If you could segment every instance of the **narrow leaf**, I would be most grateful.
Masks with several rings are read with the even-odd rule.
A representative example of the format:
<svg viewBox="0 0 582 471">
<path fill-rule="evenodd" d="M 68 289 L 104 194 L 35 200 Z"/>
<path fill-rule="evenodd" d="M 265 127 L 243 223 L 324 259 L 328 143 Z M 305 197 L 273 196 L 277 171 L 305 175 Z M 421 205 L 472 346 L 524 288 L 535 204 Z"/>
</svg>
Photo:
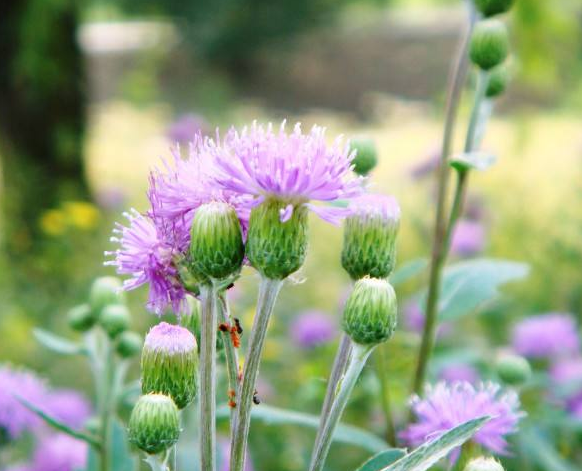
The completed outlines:
<svg viewBox="0 0 582 471">
<path fill-rule="evenodd" d="M 383 468 L 393 463 L 397 460 L 403 457 L 406 453 L 405 449 L 389 449 L 375 455 L 361 465 L 356 471 L 375 471 Z"/>
<path fill-rule="evenodd" d="M 454 428 L 435 439 L 422 445 L 392 464 L 386 467 L 377 468 L 370 471 L 425 471 L 453 450 L 461 445 L 475 434 L 491 417 L 483 417 L 468 421 Z"/>
<path fill-rule="evenodd" d="M 47 348 L 57 353 L 68 355 L 72 355 L 84 353 L 84 349 L 82 345 L 79 344 L 39 328 L 33 329 L 33 334 L 39 343 L 40 343 Z"/>
<path fill-rule="evenodd" d="M 260 406 L 253 408 L 251 417 L 254 420 L 262 422 L 268 425 L 298 425 L 316 430 L 319 426 L 319 416 L 283 409 L 261 404 Z M 383 440 L 371 433 L 354 426 L 339 424 L 333 436 L 334 441 L 357 446 L 373 453 L 377 453 L 386 450 L 388 444 Z M 217 408 L 217 419 L 227 420 L 230 416 L 230 408 L 224 405 Z"/>
<path fill-rule="evenodd" d="M 16 399 L 25 407 L 45 421 L 47 424 L 56 429 L 75 438 L 82 440 L 97 448 L 101 447 L 100 442 L 94 437 L 84 432 L 74 430 L 56 418 L 51 416 L 23 398 L 15 394 Z"/>
</svg>

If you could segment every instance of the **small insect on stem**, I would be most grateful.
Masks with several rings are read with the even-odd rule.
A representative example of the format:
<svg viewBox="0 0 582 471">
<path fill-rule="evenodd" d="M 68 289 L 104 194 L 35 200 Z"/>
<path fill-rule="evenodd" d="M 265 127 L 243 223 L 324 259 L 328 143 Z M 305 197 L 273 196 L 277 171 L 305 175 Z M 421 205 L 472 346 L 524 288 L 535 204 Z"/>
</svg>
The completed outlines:
<svg viewBox="0 0 582 471">
<path fill-rule="evenodd" d="M 231 390 L 228 391 L 228 399 L 229 397 L 228 406 L 231 408 L 235 408 L 236 406 L 236 402 L 234 401 L 235 397 L 235 391 L 231 389 Z"/>
<path fill-rule="evenodd" d="M 243 334 L 243 329 L 238 318 L 234 318 L 234 321 L 237 331 L 238 334 L 241 335 Z"/>
<path fill-rule="evenodd" d="M 230 328 L 229 324 L 225 322 L 219 324 L 218 328 L 221 332 L 226 333 L 224 332 L 229 332 Z"/>
<path fill-rule="evenodd" d="M 260 400 L 258 396 L 258 392 L 255 390 L 253 394 L 253 399 L 252 397 L 253 402 L 255 405 L 259 405 L 261 401 Z"/>
</svg>

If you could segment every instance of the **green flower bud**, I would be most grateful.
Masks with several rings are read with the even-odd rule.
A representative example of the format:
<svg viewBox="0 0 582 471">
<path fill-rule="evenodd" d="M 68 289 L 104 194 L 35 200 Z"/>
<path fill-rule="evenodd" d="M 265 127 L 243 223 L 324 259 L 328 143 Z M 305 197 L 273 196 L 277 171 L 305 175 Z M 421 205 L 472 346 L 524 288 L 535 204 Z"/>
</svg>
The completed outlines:
<svg viewBox="0 0 582 471">
<path fill-rule="evenodd" d="M 470 55 L 471 61 L 483 70 L 489 70 L 499 65 L 504 61 L 508 54 L 509 46 L 509 40 L 507 30 L 504 24 L 498 20 L 492 19 L 479 22 L 475 27 L 470 44 Z"/>
<path fill-rule="evenodd" d="M 117 277 L 100 277 L 94 281 L 91 287 L 89 298 L 89 303 L 92 310 L 96 317 L 98 317 L 105 306 L 112 304 L 125 304 L 125 295 L 122 289 L 122 283 Z"/>
<path fill-rule="evenodd" d="M 391 285 L 385 279 L 363 278 L 356 283 L 347 301 L 344 309 L 342 326 L 344 331 L 354 342 L 364 345 L 373 345 L 381 343 L 389 339 L 396 328 L 397 316 L 397 306 L 396 295 Z"/>
<path fill-rule="evenodd" d="M 479 12 L 481 12 L 483 16 L 488 17 L 499 14 L 504 13 L 511 9 L 511 8 L 515 0 L 475 0 L 475 5 Z"/>
<path fill-rule="evenodd" d="M 143 339 L 138 333 L 128 331 L 121 333 L 118 339 L 116 347 L 116 350 L 119 355 L 124 358 L 129 358 L 135 355 L 142 349 Z"/>
<path fill-rule="evenodd" d="M 191 232 L 190 254 L 192 258 L 192 267 L 195 274 L 220 280 L 236 275 L 240 271 L 244 257 L 244 247 L 240 222 L 233 207 L 226 203 L 220 202 L 212 202 L 203 205 L 197 209 L 192 225 Z"/>
<path fill-rule="evenodd" d="M 509 81 L 509 74 L 506 67 L 503 64 L 497 67 L 496 67 L 490 72 L 486 92 L 486 97 L 491 98 L 497 97 L 502 94 L 505 90 Z"/>
<path fill-rule="evenodd" d="M 503 467 L 498 461 L 493 458 L 478 457 L 468 462 L 463 471 L 504 471 Z"/>
<path fill-rule="evenodd" d="M 148 454 L 157 454 L 168 449 L 175 444 L 178 440 L 180 432 L 178 409 L 170 397 L 162 394 L 147 394 L 139 398 L 130 416 L 128 427 L 128 433 L 129 441 Z"/>
<path fill-rule="evenodd" d="M 252 266 L 264 276 L 270 279 L 283 279 L 299 269 L 303 264 L 307 249 L 307 229 L 308 223 L 307 210 L 301 203 L 293 206 L 286 202 L 274 199 L 268 199 L 260 205 L 254 208 L 251 213 L 247 239 L 247 256 Z"/>
<path fill-rule="evenodd" d="M 343 267 L 354 280 L 368 276 L 376 278 L 386 278 L 394 268 L 396 253 L 396 238 L 399 226 L 400 216 L 400 209 L 395 198 L 381 195 L 368 194 L 352 200 L 350 207 L 352 214 L 346 218 L 344 226 L 344 240 L 341 260 Z"/>
<path fill-rule="evenodd" d="M 503 354 L 497 359 L 496 366 L 496 370 L 499 377 L 506 384 L 515 386 L 520 385 L 526 382 L 530 379 L 532 371 L 529 362 L 523 357 L 511 354 Z"/>
<path fill-rule="evenodd" d="M 129 327 L 130 319 L 131 316 L 127 307 L 120 304 L 112 304 L 104 307 L 99 318 L 99 323 L 112 339 L 114 338 Z"/>
<path fill-rule="evenodd" d="M 354 172 L 359 175 L 364 176 L 368 175 L 376 166 L 378 162 L 377 151 L 373 141 L 369 139 L 355 139 L 350 142 L 351 150 L 355 150 L 356 154 L 352 162 L 354 166 Z"/>
<path fill-rule="evenodd" d="M 178 408 L 182 409 L 192 402 L 198 390 L 198 362 L 197 343 L 192 333 L 185 328 L 163 322 L 151 328 L 146 337 L 142 353 L 141 363 L 142 383 L 142 393 L 146 394 L 154 392 L 166 394 L 171 396 Z"/>
<path fill-rule="evenodd" d="M 95 323 L 96 319 L 91 308 L 88 304 L 83 304 L 72 308 L 67 315 L 68 324 L 71 329 L 81 332 L 84 332 L 90 329 Z"/>
</svg>

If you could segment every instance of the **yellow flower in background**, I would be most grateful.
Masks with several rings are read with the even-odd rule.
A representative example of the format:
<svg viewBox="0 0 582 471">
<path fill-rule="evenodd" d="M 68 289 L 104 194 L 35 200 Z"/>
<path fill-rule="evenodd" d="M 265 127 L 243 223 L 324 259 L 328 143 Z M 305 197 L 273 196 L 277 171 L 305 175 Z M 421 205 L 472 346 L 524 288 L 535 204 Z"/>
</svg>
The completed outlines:
<svg viewBox="0 0 582 471">
<path fill-rule="evenodd" d="M 43 232 L 48 235 L 53 236 L 57 236 L 62 235 L 65 231 L 67 226 L 66 217 L 65 213 L 61 210 L 56 209 L 52 209 L 43 213 L 40 219 L 40 227 Z"/>
<path fill-rule="evenodd" d="M 81 201 L 68 201 L 63 203 L 63 209 L 66 214 L 68 222 L 75 227 L 82 230 L 90 230 L 96 228 L 100 214 L 96 206 L 90 203 Z"/>
</svg>

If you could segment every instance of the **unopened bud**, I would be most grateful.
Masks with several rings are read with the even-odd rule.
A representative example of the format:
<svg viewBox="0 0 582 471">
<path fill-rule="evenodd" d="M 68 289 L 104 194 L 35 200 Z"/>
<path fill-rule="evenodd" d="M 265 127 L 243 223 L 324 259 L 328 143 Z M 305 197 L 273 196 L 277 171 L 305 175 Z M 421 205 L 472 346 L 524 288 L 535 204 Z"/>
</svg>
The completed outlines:
<svg viewBox="0 0 582 471">
<path fill-rule="evenodd" d="M 520 385 L 528 381 L 531 376 L 531 367 L 528 361 L 524 357 L 512 354 L 502 354 L 498 359 L 496 363 L 496 368 L 499 378 L 506 384 L 515 386 Z"/>
<path fill-rule="evenodd" d="M 344 240 L 341 260 L 343 267 L 354 280 L 369 276 L 375 278 L 386 278 L 393 271 L 396 255 L 396 238 L 398 231 L 400 219 L 400 208 L 395 198 L 388 196 L 367 194 L 353 200 L 350 205 L 351 214 L 345 219 L 344 228 Z"/>
<path fill-rule="evenodd" d="M 114 338 L 129 327 L 131 317 L 128 309 L 126 306 L 119 304 L 112 304 L 104 307 L 100 314 L 99 323 L 111 338 Z"/>
<path fill-rule="evenodd" d="M 84 332 L 90 329 L 95 323 L 96 319 L 93 312 L 88 304 L 84 304 L 73 307 L 69 312 L 67 316 L 68 324 L 71 329 L 81 332 Z"/>
<path fill-rule="evenodd" d="M 357 281 L 347 301 L 344 309 L 342 326 L 345 333 L 356 343 L 364 345 L 373 345 L 381 343 L 389 339 L 396 328 L 397 316 L 397 306 L 396 295 L 391 285 L 385 279 L 365 278 Z"/>
<path fill-rule="evenodd" d="M 89 304 L 95 316 L 98 317 L 105 306 L 112 304 L 123 304 L 125 301 L 125 295 L 122 289 L 122 283 L 118 278 L 109 276 L 97 278 L 92 284 L 89 297 Z"/>
<path fill-rule="evenodd" d="M 148 454 L 157 454 L 173 446 L 178 440 L 180 432 L 178 409 L 170 397 L 162 394 L 147 394 L 139 398 L 130 416 L 128 427 L 128 433 L 129 441 Z"/>
<path fill-rule="evenodd" d="M 470 55 L 471 61 L 483 70 L 490 70 L 499 65 L 504 61 L 508 54 L 509 46 L 509 40 L 507 30 L 505 26 L 500 20 L 490 19 L 479 22 L 475 27 L 470 44 Z"/>
<path fill-rule="evenodd" d="M 498 14 L 504 13 L 511 9 L 511 8 L 515 0 L 475 0 L 475 6 L 483 16 L 488 17 Z"/>
<path fill-rule="evenodd" d="M 378 162 L 377 151 L 373 141 L 369 139 L 353 139 L 350 144 L 351 150 L 355 150 L 356 154 L 352 162 L 354 166 L 354 172 L 359 175 L 364 176 L 368 175 L 376 166 Z"/>
<path fill-rule="evenodd" d="M 463 471 L 504 471 L 503 467 L 498 461 L 493 458 L 478 457 L 468 462 Z"/>
<path fill-rule="evenodd" d="M 509 74 L 506 67 L 503 64 L 492 69 L 490 73 L 486 91 L 486 97 L 491 98 L 497 97 L 503 93 L 507 87 L 509 80 Z"/>
<path fill-rule="evenodd" d="M 142 347 L 143 341 L 142 337 L 138 334 L 130 331 L 126 331 L 121 334 L 118 339 L 117 343 L 116 350 L 119 355 L 124 358 L 129 358 L 134 356 L 140 351 Z"/>
<path fill-rule="evenodd" d="M 198 390 L 198 357 L 196 340 L 193 334 L 186 328 L 163 322 L 151 328 L 146 337 L 143 348 L 141 362 L 142 384 L 142 393 L 158 392 L 171 396 L 178 408 L 182 409 L 192 402 Z"/>
<path fill-rule="evenodd" d="M 247 241 L 247 256 L 252 266 L 264 276 L 270 279 L 283 279 L 299 269 L 303 264 L 307 249 L 307 209 L 301 204 L 293 206 L 286 202 L 274 199 L 268 199 L 260 205 L 254 208 L 251 213 Z M 287 216 L 288 211 L 292 214 Z"/>
</svg>

